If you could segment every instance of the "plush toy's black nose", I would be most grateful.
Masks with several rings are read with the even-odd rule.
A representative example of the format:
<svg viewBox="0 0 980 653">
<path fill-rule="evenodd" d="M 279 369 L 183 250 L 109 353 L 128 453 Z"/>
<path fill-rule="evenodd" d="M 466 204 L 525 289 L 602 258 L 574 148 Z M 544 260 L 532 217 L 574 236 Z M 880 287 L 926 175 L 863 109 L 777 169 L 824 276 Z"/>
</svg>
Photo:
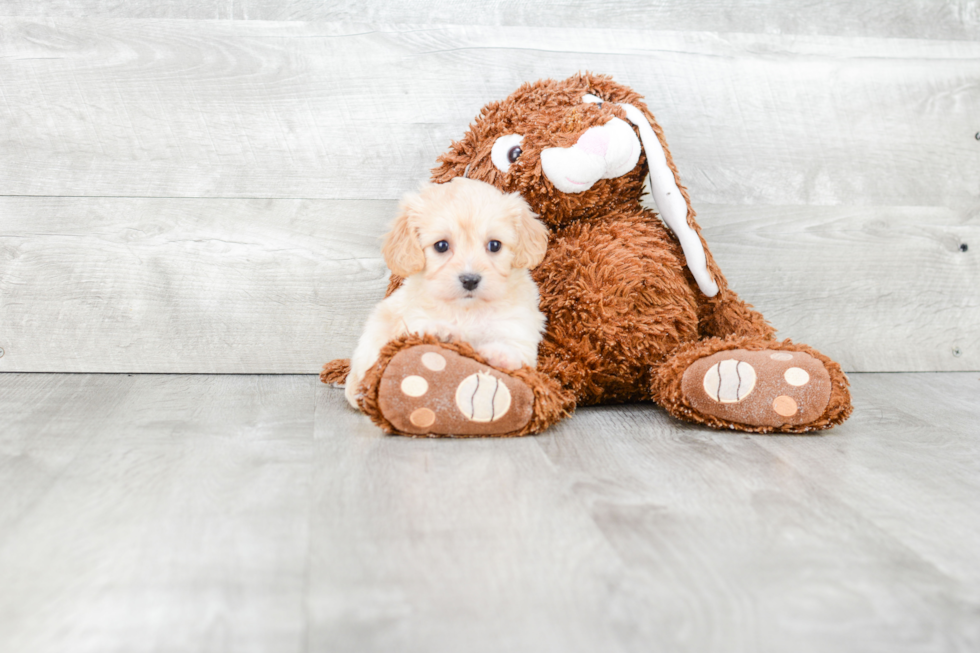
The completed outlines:
<svg viewBox="0 0 980 653">
<path fill-rule="evenodd" d="M 481 280 L 481 276 L 477 274 L 460 274 L 459 278 L 461 285 L 468 291 L 475 290 Z"/>
</svg>

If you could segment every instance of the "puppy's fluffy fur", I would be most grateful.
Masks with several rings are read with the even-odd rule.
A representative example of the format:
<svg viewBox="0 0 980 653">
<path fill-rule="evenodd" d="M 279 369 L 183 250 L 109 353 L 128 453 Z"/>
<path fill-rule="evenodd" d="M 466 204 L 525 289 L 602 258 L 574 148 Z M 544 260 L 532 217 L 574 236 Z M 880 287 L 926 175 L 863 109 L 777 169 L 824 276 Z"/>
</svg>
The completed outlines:
<svg viewBox="0 0 980 653">
<path fill-rule="evenodd" d="M 539 222 L 519 193 L 504 194 L 488 183 L 459 177 L 447 183 L 426 185 L 417 193 L 406 195 L 383 245 L 383 256 L 391 272 L 405 278 L 404 284 L 374 308 L 353 355 L 345 389 L 346 398 L 356 409 L 358 388 L 365 374 L 376 362 L 381 348 L 393 339 L 408 333 L 432 334 L 444 340 L 462 340 L 474 347 L 492 365 L 507 370 L 536 365 L 538 348 L 546 321 L 539 307 L 538 289 L 528 272 L 542 261 L 548 244 L 548 229 Z"/>
</svg>

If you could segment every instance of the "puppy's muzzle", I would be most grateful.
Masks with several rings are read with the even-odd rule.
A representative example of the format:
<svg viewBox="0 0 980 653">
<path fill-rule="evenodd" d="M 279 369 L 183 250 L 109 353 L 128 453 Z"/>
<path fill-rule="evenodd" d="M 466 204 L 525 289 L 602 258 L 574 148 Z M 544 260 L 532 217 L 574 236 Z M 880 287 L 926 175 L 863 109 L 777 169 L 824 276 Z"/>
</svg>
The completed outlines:
<svg viewBox="0 0 980 653">
<path fill-rule="evenodd" d="M 464 289 L 468 291 L 472 291 L 476 289 L 481 280 L 481 276 L 477 274 L 459 274 L 459 280 Z"/>
</svg>

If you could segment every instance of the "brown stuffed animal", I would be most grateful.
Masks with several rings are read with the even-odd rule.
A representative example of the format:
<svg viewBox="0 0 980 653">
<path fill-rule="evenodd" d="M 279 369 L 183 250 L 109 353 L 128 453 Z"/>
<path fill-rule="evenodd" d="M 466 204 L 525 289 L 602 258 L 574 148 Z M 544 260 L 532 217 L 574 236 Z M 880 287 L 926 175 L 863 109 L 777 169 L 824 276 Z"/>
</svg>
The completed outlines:
<svg viewBox="0 0 980 653">
<path fill-rule="evenodd" d="M 524 368 L 510 373 L 490 368 L 466 342 L 443 343 L 430 336 L 409 335 L 390 343 L 361 385 L 360 407 L 386 432 L 412 435 L 513 436 L 537 433 L 569 414 L 576 406 L 653 400 L 677 418 L 721 428 L 755 432 L 804 432 L 829 428 L 844 421 L 852 410 L 846 378 L 838 364 L 808 346 L 774 339 L 774 328 L 732 291 L 707 247 L 659 126 L 637 93 L 605 76 L 579 74 L 563 81 L 543 80 L 522 86 L 505 100 L 487 104 L 462 140 L 454 142 L 433 172 L 432 180 L 441 184 L 461 175 L 487 182 L 504 191 L 520 193 L 552 232 L 545 260 L 533 271 L 548 324 L 536 369 Z M 347 361 L 328 362 L 320 378 L 326 383 L 342 383 L 347 374 Z M 640 205 L 644 182 L 648 176 L 660 216 Z M 404 393 L 402 382 L 409 377 L 426 378 L 426 394 Z M 393 275 L 389 294 L 402 280 Z"/>
</svg>

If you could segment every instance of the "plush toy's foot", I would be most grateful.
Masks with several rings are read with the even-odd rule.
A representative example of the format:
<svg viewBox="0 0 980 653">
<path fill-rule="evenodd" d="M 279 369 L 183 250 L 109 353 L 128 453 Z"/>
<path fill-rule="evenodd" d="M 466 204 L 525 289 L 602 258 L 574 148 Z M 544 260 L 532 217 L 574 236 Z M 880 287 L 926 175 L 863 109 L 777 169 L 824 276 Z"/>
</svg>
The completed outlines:
<svg viewBox="0 0 980 653">
<path fill-rule="evenodd" d="M 729 341 L 714 340 L 704 341 L 677 355 L 661 372 L 666 377 L 660 384 L 658 401 L 677 417 L 718 427 L 757 432 L 802 432 L 829 428 L 844 421 L 851 411 L 847 380 L 837 364 L 811 348 L 789 342 L 758 341 L 733 339 Z"/>
<path fill-rule="evenodd" d="M 382 375 L 378 393 L 378 407 L 386 419 L 400 432 L 409 434 L 472 435 L 488 435 L 520 431 L 532 418 L 533 396 L 526 384 L 492 368 L 435 345 L 421 345 L 398 352 L 390 362 Z"/>
<path fill-rule="evenodd" d="M 384 430 L 396 434 L 436 436 L 517 436 L 539 432 L 565 415 L 571 408 L 571 400 L 554 381 L 529 368 L 507 373 L 489 366 L 470 346 L 463 343 L 441 343 L 430 336 L 422 337 L 412 336 L 390 344 L 382 351 L 379 363 L 365 378 L 362 384 L 361 408 Z"/>
<path fill-rule="evenodd" d="M 731 422 L 756 426 L 780 427 L 786 425 L 798 426 L 810 423 L 822 415 L 830 400 L 831 383 L 829 374 L 820 362 L 806 353 L 782 351 L 751 351 L 737 349 L 720 352 L 698 360 L 685 371 L 682 381 L 682 393 L 695 411 Z"/>
</svg>

